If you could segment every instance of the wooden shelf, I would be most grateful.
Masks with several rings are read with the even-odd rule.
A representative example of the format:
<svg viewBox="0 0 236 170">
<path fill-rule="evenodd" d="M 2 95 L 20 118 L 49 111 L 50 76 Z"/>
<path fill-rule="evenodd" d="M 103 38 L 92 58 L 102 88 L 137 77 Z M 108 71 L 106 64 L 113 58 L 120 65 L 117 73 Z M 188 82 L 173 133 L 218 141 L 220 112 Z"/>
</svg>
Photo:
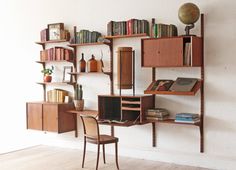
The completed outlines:
<svg viewBox="0 0 236 170">
<path fill-rule="evenodd" d="M 189 123 L 175 122 L 175 119 L 169 119 L 165 120 L 149 120 L 147 121 L 154 122 L 162 123 L 173 124 L 188 125 L 194 126 L 192 125 L 196 126 L 200 126 L 201 122 L 200 124 L 200 121 L 195 123 Z"/>
<path fill-rule="evenodd" d="M 143 92 L 146 94 L 152 94 L 167 95 L 187 95 L 192 96 L 196 94 L 197 92 L 201 87 L 202 82 L 200 79 L 193 88 L 192 91 L 187 92 L 177 91 L 156 91 L 148 90 L 149 88 Z M 152 87 L 153 83 L 156 83 L 154 82 L 153 81 L 149 87 Z"/>
<path fill-rule="evenodd" d="M 65 39 L 61 40 L 55 40 L 47 41 L 39 42 L 35 42 L 36 44 L 43 45 L 51 43 L 58 43 L 69 42 Z"/>
<path fill-rule="evenodd" d="M 139 101 L 126 101 L 122 100 L 121 103 L 124 104 L 141 104 L 141 102 Z"/>
<path fill-rule="evenodd" d="M 105 38 L 110 39 L 122 38 L 126 38 L 139 37 L 143 37 L 150 36 L 148 34 L 144 33 L 140 34 L 123 35 L 109 36 L 105 36 Z"/>
<path fill-rule="evenodd" d="M 36 63 L 45 64 L 45 63 L 54 62 L 69 62 L 73 63 L 73 60 L 48 60 L 46 61 L 36 61 Z"/>
<path fill-rule="evenodd" d="M 92 74 L 90 75 L 95 74 L 102 74 L 111 75 L 111 72 L 70 72 L 67 74 L 76 75 L 81 75 Z"/>
<path fill-rule="evenodd" d="M 121 109 L 124 110 L 137 111 L 141 111 L 141 108 L 139 107 L 125 107 L 123 105 Z"/>
<path fill-rule="evenodd" d="M 67 46 L 72 47 L 85 46 L 98 45 L 108 45 L 109 47 L 110 43 L 96 42 L 94 43 L 88 43 L 74 44 L 70 44 Z"/>
<path fill-rule="evenodd" d="M 44 85 L 64 85 L 69 84 L 70 85 L 74 85 L 77 83 L 75 82 L 37 82 L 37 84 Z"/>
</svg>

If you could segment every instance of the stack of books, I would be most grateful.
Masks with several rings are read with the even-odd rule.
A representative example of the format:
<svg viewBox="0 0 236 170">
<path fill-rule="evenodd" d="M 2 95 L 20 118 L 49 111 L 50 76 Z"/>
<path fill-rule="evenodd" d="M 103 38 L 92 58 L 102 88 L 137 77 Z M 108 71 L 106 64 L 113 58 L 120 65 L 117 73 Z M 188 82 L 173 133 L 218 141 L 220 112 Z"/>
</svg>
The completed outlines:
<svg viewBox="0 0 236 170">
<path fill-rule="evenodd" d="M 175 122 L 186 123 L 191 123 L 189 124 L 193 123 L 192 124 L 199 122 L 200 120 L 199 114 L 191 113 L 178 113 L 177 115 L 176 113 Z"/>
<path fill-rule="evenodd" d="M 156 108 L 152 109 L 148 109 L 146 113 L 146 119 L 149 120 L 164 120 L 168 119 L 169 115 L 169 111 L 163 108 Z"/>
<path fill-rule="evenodd" d="M 68 91 L 60 89 L 54 89 L 47 92 L 47 101 L 50 102 L 55 102 L 64 103 L 65 101 L 65 96 L 68 96 Z"/>
</svg>

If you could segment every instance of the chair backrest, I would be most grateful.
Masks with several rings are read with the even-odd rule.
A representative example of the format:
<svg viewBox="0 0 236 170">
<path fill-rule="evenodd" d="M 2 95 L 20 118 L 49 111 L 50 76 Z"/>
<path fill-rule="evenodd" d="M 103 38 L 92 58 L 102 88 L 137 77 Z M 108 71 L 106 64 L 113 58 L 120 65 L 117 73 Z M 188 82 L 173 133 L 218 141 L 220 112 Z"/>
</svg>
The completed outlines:
<svg viewBox="0 0 236 170">
<path fill-rule="evenodd" d="M 84 115 L 80 115 L 81 119 L 83 124 L 84 134 L 86 137 L 99 140 L 99 128 L 97 120 L 92 116 Z"/>
</svg>

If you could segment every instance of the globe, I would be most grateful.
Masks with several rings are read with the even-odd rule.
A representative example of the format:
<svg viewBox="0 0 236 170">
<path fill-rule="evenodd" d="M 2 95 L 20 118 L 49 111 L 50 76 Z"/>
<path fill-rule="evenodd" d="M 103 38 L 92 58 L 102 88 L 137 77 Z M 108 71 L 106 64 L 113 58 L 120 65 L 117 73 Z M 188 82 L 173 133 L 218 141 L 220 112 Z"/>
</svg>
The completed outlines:
<svg viewBox="0 0 236 170">
<path fill-rule="evenodd" d="M 200 14 L 200 10 L 199 9 L 195 4 L 191 3 L 186 3 L 184 4 L 180 7 L 178 12 L 178 16 L 181 22 L 183 22 L 183 23 L 188 25 L 191 24 L 195 23 L 199 18 Z"/>
<path fill-rule="evenodd" d="M 179 18 L 182 23 L 186 24 L 185 31 L 186 31 L 186 35 L 189 35 L 190 29 L 194 28 L 194 23 L 198 20 L 200 15 L 200 11 L 198 7 L 195 4 L 191 3 L 186 3 L 184 4 L 179 8 L 178 15 Z"/>
</svg>

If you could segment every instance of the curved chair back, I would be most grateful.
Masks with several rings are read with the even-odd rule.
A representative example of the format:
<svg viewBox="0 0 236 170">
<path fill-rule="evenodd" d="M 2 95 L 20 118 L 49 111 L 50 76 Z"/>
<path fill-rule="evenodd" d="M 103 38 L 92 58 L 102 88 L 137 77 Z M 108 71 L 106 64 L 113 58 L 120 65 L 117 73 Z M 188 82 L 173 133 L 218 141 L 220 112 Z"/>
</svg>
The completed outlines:
<svg viewBox="0 0 236 170">
<path fill-rule="evenodd" d="M 84 115 L 80 115 L 81 119 L 83 124 L 84 134 L 86 137 L 99 140 L 99 128 L 97 120 L 92 116 Z"/>
</svg>

